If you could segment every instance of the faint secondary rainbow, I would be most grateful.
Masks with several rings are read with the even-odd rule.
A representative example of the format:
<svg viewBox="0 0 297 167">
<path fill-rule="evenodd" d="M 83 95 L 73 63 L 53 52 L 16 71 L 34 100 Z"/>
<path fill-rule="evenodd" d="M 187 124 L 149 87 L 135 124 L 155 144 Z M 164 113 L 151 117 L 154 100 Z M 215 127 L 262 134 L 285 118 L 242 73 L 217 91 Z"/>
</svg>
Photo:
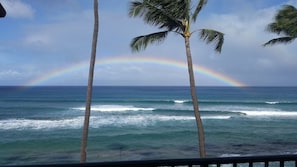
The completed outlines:
<svg viewBox="0 0 297 167">
<path fill-rule="evenodd" d="M 99 59 L 101 58 L 97 59 L 96 63 L 96 67 L 101 66 L 99 65 L 120 64 L 125 64 L 142 63 L 162 65 L 170 66 L 180 68 L 187 69 L 187 64 L 183 62 L 172 59 L 155 57 L 145 56 L 120 56 L 116 57 Z M 88 68 L 89 64 L 89 62 L 88 61 L 84 61 L 76 64 L 61 68 L 56 69 L 38 77 L 32 80 L 25 84 L 25 86 L 34 86 L 39 85 L 51 79 L 71 73 L 81 70 L 85 68 Z M 224 83 L 230 86 L 242 87 L 246 86 L 245 84 L 239 81 L 213 70 L 199 65 L 199 66 L 194 64 L 193 67 L 194 71 L 210 78 L 212 78 L 219 81 Z"/>
</svg>

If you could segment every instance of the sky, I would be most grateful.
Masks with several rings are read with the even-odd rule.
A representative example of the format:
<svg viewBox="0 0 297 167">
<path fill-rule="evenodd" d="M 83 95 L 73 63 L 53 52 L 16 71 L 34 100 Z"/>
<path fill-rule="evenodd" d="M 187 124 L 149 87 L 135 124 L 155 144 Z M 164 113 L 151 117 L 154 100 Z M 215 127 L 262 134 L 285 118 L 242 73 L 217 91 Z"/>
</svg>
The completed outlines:
<svg viewBox="0 0 297 167">
<path fill-rule="evenodd" d="M 93 28 L 93 1 L 89 0 L 0 0 L 7 12 L 6 18 L 0 18 L 0 86 L 16 86 L 20 85 L 31 86 L 54 85 L 87 85 Z M 216 53 L 212 44 L 207 44 L 199 39 L 198 34 L 191 35 L 191 48 L 195 72 L 196 85 L 201 86 L 297 86 L 297 79 L 296 75 L 297 69 L 296 41 L 286 45 L 282 44 L 266 47 L 261 46 L 267 41 L 278 36 L 265 30 L 267 24 L 271 23 L 277 11 L 285 4 L 297 5 L 297 0 L 209 0 L 199 15 L 196 23 L 192 25 L 192 31 L 204 28 L 210 28 L 223 32 L 225 39 L 221 54 Z M 189 85 L 184 42 L 183 38 L 175 34 L 169 34 L 168 38 L 162 43 L 148 46 L 146 50 L 139 52 L 132 52 L 129 45 L 133 37 L 159 31 L 158 29 L 145 23 L 139 18 L 128 18 L 129 0 L 99 0 L 99 36 L 97 50 L 97 57 L 94 81 L 94 85 L 129 86 L 170 86 Z"/>
</svg>

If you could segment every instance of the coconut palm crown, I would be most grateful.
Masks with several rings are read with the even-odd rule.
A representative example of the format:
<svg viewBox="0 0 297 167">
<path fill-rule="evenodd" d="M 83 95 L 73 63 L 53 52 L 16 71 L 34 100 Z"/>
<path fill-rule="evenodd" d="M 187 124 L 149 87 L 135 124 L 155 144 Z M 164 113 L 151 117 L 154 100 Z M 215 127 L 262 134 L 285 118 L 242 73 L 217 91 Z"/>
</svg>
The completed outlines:
<svg viewBox="0 0 297 167">
<path fill-rule="evenodd" d="M 138 0 L 136 1 L 132 1 L 131 4 L 129 14 L 130 17 L 142 17 L 145 22 L 151 25 L 156 26 L 163 31 L 152 33 L 147 35 L 139 36 L 133 39 L 130 45 L 133 51 L 139 51 L 146 48 L 148 44 L 157 43 L 163 41 L 167 36 L 169 32 L 177 33 L 184 37 L 189 37 L 195 32 L 199 32 L 200 38 L 208 43 L 215 42 L 215 49 L 217 52 L 221 52 L 222 47 L 224 40 L 224 34 L 218 31 L 210 29 L 206 29 L 194 30 L 192 33 L 190 30 L 191 23 L 196 22 L 198 14 L 199 14 L 203 7 L 207 4 L 207 0 L 200 0 L 197 4 L 194 11 L 192 12 L 192 0 Z"/>
<path fill-rule="evenodd" d="M 297 10 L 294 6 L 288 5 L 284 5 L 277 13 L 274 19 L 274 22 L 270 23 L 266 28 L 266 30 L 270 32 L 275 33 L 282 36 L 282 37 L 272 39 L 265 43 L 264 46 L 271 45 L 279 43 L 285 43 L 283 44 L 289 43 L 293 41 L 297 38 Z"/>
<path fill-rule="evenodd" d="M 131 41 L 130 45 L 133 51 L 138 51 L 146 49 L 149 44 L 159 43 L 165 40 L 169 33 L 173 33 L 181 35 L 184 39 L 185 43 L 186 53 L 191 92 L 192 100 L 196 122 L 198 130 L 198 137 L 199 145 L 200 157 L 206 157 L 204 134 L 203 126 L 199 110 L 198 103 L 198 99 L 196 93 L 196 89 L 193 68 L 191 53 L 190 48 L 190 42 L 189 38 L 196 32 L 199 32 L 198 36 L 207 43 L 215 43 L 215 51 L 221 52 L 222 47 L 224 40 L 224 34 L 218 31 L 210 29 L 198 29 L 191 31 L 190 27 L 192 23 L 196 22 L 198 15 L 206 4 L 207 4 L 207 0 L 195 0 L 195 2 L 190 0 L 135 0 L 130 3 L 129 16 L 132 17 L 139 17 L 143 19 L 145 23 L 158 27 L 161 31 L 149 34 L 136 37 Z"/>
</svg>

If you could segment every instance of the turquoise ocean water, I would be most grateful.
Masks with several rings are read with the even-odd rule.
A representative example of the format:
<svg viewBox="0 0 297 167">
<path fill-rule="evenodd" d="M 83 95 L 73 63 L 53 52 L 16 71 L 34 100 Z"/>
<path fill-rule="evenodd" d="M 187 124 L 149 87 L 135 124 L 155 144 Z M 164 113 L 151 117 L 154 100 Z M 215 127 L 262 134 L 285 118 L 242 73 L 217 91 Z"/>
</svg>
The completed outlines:
<svg viewBox="0 0 297 167">
<path fill-rule="evenodd" d="M 194 158 L 199 157 L 196 125 L 190 97 L 190 91 L 188 87 L 94 87 L 88 147 L 88 162 L 101 161 L 132 160 L 178 158 Z M 225 87 L 197 87 L 199 103 L 205 130 L 207 153 L 209 157 L 252 155 L 287 154 L 297 154 L 297 87 L 249 87 L 245 88 Z M 0 165 L 33 164 L 64 163 L 79 163 L 79 155 L 85 104 L 86 87 L 33 87 L 29 88 L 9 87 L 0 87 Z"/>
</svg>

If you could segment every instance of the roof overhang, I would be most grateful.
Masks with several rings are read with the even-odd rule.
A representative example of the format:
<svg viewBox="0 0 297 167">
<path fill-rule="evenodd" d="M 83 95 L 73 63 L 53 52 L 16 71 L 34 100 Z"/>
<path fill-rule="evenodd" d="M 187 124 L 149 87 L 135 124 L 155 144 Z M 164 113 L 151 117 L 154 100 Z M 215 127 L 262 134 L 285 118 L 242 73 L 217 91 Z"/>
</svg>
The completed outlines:
<svg viewBox="0 0 297 167">
<path fill-rule="evenodd" d="M 0 17 L 5 17 L 6 15 L 6 11 L 0 2 Z"/>
</svg>

